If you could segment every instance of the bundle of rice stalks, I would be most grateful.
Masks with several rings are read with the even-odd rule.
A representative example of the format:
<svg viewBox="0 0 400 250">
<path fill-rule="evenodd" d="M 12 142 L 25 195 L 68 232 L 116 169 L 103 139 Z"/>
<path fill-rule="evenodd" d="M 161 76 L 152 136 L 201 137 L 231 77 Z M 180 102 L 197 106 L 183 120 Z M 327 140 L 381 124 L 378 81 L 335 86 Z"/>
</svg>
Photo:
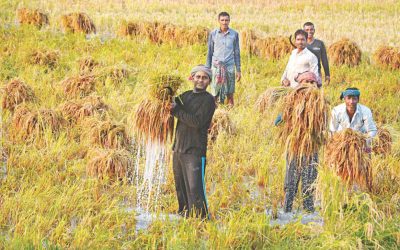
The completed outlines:
<svg viewBox="0 0 400 250">
<path fill-rule="evenodd" d="M 31 87 L 22 82 L 21 80 L 17 79 L 12 79 L 2 90 L 3 94 L 2 103 L 2 108 L 4 109 L 8 109 L 12 111 L 13 111 L 16 106 L 21 103 L 30 101 L 34 101 L 35 97 L 35 96 Z"/>
<path fill-rule="evenodd" d="M 81 32 L 86 33 L 84 34 L 96 33 L 96 28 L 94 24 L 87 14 L 83 13 L 69 13 L 71 14 L 63 15 L 61 19 L 64 30 L 72 33 Z"/>
<path fill-rule="evenodd" d="M 69 97 L 83 97 L 88 95 L 94 91 L 95 89 L 95 77 L 91 75 L 79 75 L 81 76 L 71 77 L 66 79 L 61 82 L 61 85 L 64 86 L 64 93 Z"/>
<path fill-rule="evenodd" d="M 295 159 L 301 161 L 301 157 L 311 158 L 314 153 L 318 152 L 320 147 L 324 144 L 327 134 L 329 107 L 328 102 L 324 96 L 323 91 L 319 89 L 314 85 L 308 84 L 303 84 L 289 93 L 284 97 L 283 104 L 281 108 L 283 124 L 280 127 L 279 136 L 282 141 L 285 142 L 287 155 L 290 160 Z"/>
<path fill-rule="evenodd" d="M 118 30 L 117 33 L 120 36 L 137 36 L 139 35 L 141 31 L 140 30 L 141 28 L 139 23 L 132 22 L 122 21 Z"/>
<path fill-rule="evenodd" d="M 249 54 L 254 55 L 255 53 L 255 42 L 258 38 L 255 31 L 253 30 L 245 30 L 241 32 L 241 38 L 240 40 L 242 49 L 247 51 Z"/>
<path fill-rule="evenodd" d="M 372 149 L 375 154 L 387 155 L 388 154 L 391 152 L 392 144 L 392 138 L 390 133 L 388 129 L 384 128 L 378 128 L 377 134 L 376 135 L 373 140 L 373 145 Z"/>
<path fill-rule="evenodd" d="M 81 120 L 86 117 L 90 116 L 99 115 L 103 115 L 109 108 L 101 99 L 100 97 L 96 96 L 89 96 L 82 99 L 68 101 L 61 106 L 61 111 L 63 115 L 70 123 L 74 123 Z"/>
<path fill-rule="evenodd" d="M 14 114 L 12 123 L 18 137 L 24 140 L 32 140 L 40 137 L 44 134 L 45 130 L 49 130 L 53 133 L 59 132 L 64 122 L 61 116 L 56 112 L 52 110 L 48 109 L 44 109 L 36 111 L 32 111 L 24 106 L 18 106 Z"/>
<path fill-rule="evenodd" d="M 112 180 L 121 180 L 127 176 L 128 171 L 133 169 L 133 160 L 131 155 L 132 154 L 125 150 L 115 150 L 111 149 L 103 150 L 97 149 L 89 152 L 88 156 L 89 160 L 87 166 L 87 171 L 88 175 L 100 178 L 101 179 L 108 177 Z"/>
<path fill-rule="evenodd" d="M 372 176 L 370 158 L 368 154 L 364 152 L 366 145 L 366 137 L 359 132 L 349 129 L 345 130 L 334 134 L 327 144 L 325 154 L 325 161 L 328 166 L 334 168 L 339 176 L 346 182 L 353 184 L 355 183 L 370 190 L 372 186 Z"/>
<path fill-rule="evenodd" d="M 100 121 L 95 119 L 91 119 L 86 121 L 86 123 L 82 125 L 85 129 L 81 136 L 81 141 L 84 141 L 85 138 L 89 140 L 90 143 L 98 145 L 104 148 L 119 149 L 125 148 L 129 147 L 129 140 L 126 131 L 125 126 L 121 124 L 117 124 L 109 120 L 104 121 Z"/>
<path fill-rule="evenodd" d="M 24 8 L 22 8 L 17 10 L 17 14 L 18 22 L 21 24 L 30 24 L 34 25 L 39 28 L 50 23 L 49 22 L 48 16 L 39 10 L 37 9 L 33 9 L 35 10 Z"/>
<path fill-rule="evenodd" d="M 230 117 L 229 113 L 227 110 L 223 109 L 217 109 L 214 114 L 209 130 L 209 137 L 211 141 L 215 141 L 220 133 L 224 132 L 228 134 L 234 134 L 236 129 L 234 124 Z"/>
<path fill-rule="evenodd" d="M 29 62 L 32 64 L 42 65 L 47 66 L 51 68 L 53 68 L 57 65 L 59 58 L 59 53 L 56 51 L 48 51 L 38 50 L 34 52 L 29 56 Z"/>
<path fill-rule="evenodd" d="M 256 107 L 259 112 L 262 113 L 274 106 L 279 100 L 281 100 L 290 92 L 291 88 L 284 87 L 278 86 L 280 87 L 274 87 L 268 88 L 265 92 L 260 95 L 256 102 Z"/>
<path fill-rule="evenodd" d="M 360 64 L 361 60 L 361 55 L 362 53 L 360 49 L 357 44 L 353 42 L 346 38 L 343 39 L 338 41 L 329 46 L 328 53 L 330 60 L 336 65 L 343 65 L 345 64 L 349 66 L 355 66 Z"/>
<path fill-rule="evenodd" d="M 383 68 L 400 69 L 400 50 L 397 48 L 389 46 L 380 46 L 376 51 L 374 54 L 374 58 L 377 64 L 383 67 Z"/>
<path fill-rule="evenodd" d="M 79 68 L 80 74 L 82 74 L 91 73 L 95 68 L 95 67 L 99 65 L 99 63 L 94 60 L 94 59 L 90 57 L 86 57 L 79 60 Z"/>
<path fill-rule="evenodd" d="M 161 75 L 156 77 L 151 80 L 150 92 L 151 96 L 159 99 L 160 100 L 166 100 L 168 99 L 176 94 L 176 92 L 183 82 L 183 81 L 179 76 L 171 75 Z"/>
<path fill-rule="evenodd" d="M 109 70 L 108 78 L 109 76 L 113 82 L 117 83 L 121 83 L 123 80 L 128 78 L 129 76 L 129 70 L 124 67 L 115 67 Z"/>
</svg>

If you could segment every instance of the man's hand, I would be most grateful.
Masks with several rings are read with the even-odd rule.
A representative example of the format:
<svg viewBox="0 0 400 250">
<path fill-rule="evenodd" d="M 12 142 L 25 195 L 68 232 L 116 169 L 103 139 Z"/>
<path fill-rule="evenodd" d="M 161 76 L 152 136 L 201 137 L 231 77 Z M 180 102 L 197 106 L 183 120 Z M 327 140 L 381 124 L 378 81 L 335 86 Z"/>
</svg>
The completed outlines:
<svg viewBox="0 0 400 250">
<path fill-rule="evenodd" d="M 283 81 L 282 79 L 282 85 L 286 87 L 290 86 L 290 82 L 286 77 Z"/>
<path fill-rule="evenodd" d="M 330 76 L 325 76 L 325 84 L 328 85 L 330 84 Z"/>
<path fill-rule="evenodd" d="M 236 72 L 236 77 L 237 81 L 240 81 L 241 79 L 241 72 Z"/>
</svg>

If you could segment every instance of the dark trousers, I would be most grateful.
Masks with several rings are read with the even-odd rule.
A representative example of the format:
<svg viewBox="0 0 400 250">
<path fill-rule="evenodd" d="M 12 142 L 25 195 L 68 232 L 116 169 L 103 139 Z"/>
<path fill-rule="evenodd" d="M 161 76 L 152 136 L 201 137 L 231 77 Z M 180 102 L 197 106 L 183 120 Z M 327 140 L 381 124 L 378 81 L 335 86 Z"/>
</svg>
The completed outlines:
<svg viewBox="0 0 400 250">
<path fill-rule="evenodd" d="M 205 175 L 205 157 L 198 156 L 193 154 L 186 154 L 174 152 L 173 157 L 173 169 L 176 189 L 179 206 L 178 212 L 182 215 L 186 216 L 193 215 L 199 217 L 206 218 L 208 214 L 207 203 L 205 192 L 204 173 Z"/>
<path fill-rule="evenodd" d="M 297 192 L 300 179 L 302 180 L 302 185 L 303 205 L 304 209 L 310 212 L 314 212 L 314 203 L 313 199 L 314 191 L 314 186 L 313 184 L 317 177 L 318 154 L 314 154 L 314 156 L 309 159 L 303 157 L 300 163 L 299 158 L 292 159 L 289 164 L 289 161 L 287 157 L 286 162 L 286 171 L 285 182 L 284 186 L 285 194 L 284 208 L 285 212 L 290 212 L 292 209 L 293 202 Z M 301 163 L 301 167 L 297 166 Z"/>
</svg>

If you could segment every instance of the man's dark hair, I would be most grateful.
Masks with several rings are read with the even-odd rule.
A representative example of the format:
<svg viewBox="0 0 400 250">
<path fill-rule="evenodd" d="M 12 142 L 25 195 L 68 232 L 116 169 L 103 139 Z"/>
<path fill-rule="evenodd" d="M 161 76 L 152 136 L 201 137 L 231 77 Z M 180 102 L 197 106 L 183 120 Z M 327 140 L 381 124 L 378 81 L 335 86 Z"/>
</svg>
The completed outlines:
<svg viewBox="0 0 400 250">
<path fill-rule="evenodd" d="M 301 29 L 299 29 L 295 32 L 294 37 L 296 39 L 298 35 L 303 35 L 307 41 L 308 35 L 308 33 Z"/>
<path fill-rule="evenodd" d="M 218 19 L 219 21 L 220 17 L 225 16 L 229 17 L 230 19 L 230 17 L 229 13 L 225 12 L 220 12 L 218 15 Z"/>
<path fill-rule="evenodd" d="M 305 26 L 313 26 L 315 25 L 311 22 L 307 22 L 303 24 L 303 28 L 305 28 Z"/>
</svg>

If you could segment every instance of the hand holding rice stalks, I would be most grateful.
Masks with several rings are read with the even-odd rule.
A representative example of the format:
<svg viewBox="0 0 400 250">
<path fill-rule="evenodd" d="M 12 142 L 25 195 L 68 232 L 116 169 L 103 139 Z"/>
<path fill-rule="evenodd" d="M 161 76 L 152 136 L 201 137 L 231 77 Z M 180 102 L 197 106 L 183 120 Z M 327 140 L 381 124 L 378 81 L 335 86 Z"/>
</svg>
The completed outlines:
<svg viewBox="0 0 400 250">
<path fill-rule="evenodd" d="M 69 13 L 71 14 L 63 15 L 61 19 L 64 30 L 69 32 L 76 33 L 81 32 L 86 34 L 95 33 L 96 33 L 96 28 L 93 22 L 87 14 L 83 13 Z"/>
<path fill-rule="evenodd" d="M 234 124 L 231 119 L 228 111 L 224 109 L 216 109 L 209 130 L 209 137 L 212 142 L 215 141 L 220 133 L 225 132 L 228 134 L 234 134 L 236 129 Z"/>
<path fill-rule="evenodd" d="M 152 79 L 151 87 L 150 92 L 151 96 L 158 99 L 163 101 L 166 100 L 170 100 L 172 96 L 174 96 L 179 87 L 182 85 L 183 81 L 179 76 L 171 75 L 161 75 Z"/>
<path fill-rule="evenodd" d="M 68 98 L 81 98 L 87 96 L 95 90 L 95 77 L 91 75 L 83 75 L 81 76 L 71 77 L 64 80 L 60 84 L 64 86 L 64 92 Z"/>
<path fill-rule="evenodd" d="M 64 117 L 71 123 L 75 123 L 82 120 L 84 118 L 90 116 L 99 115 L 103 115 L 109 108 L 101 99 L 100 97 L 96 96 L 89 96 L 82 99 L 74 100 L 69 101 L 61 105 L 61 111 Z"/>
<path fill-rule="evenodd" d="M 399 69 L 400 69 L 400 49 L 394 47 L 388 46 L 381 46 L 375 51 L 374 56 L 374 58 L 376 63 L 384 68 Z"/>
<path fill-rule="evenodd" d="M 390 133 L 388 129 L 384 128 L 378 128 L 378 131 L 376 135 L 373 140 L 373 145 L 372 149 L 375 154 L 387 155 L 388 154 L 391 152 L 392 142 L 392 138 Z"/>
<path fill-rule="evenodd" d="M 52 51 L 38 50 L 29 55 L 29 63 L 34 64 L 45 66 L 47 66 L 51 68 L 53 68 L 57 65 L 59 58 L 59 53 L 56 51 Z"/>
<path fill-rule="evenodd" d="M 21 80 L 17 79 L 12 79 L 2 90 L 3 94 L 2 101 L 2 107 L 3 109 L 7 109 L 11 111 L 13 111 L 17 105 L 22 103 L 25 102 L 33 101 L 35 100 L 35 96 L 31 87 L 22 82 Z"/>
<path fill-rule="evenodd" d="M 133 167 L 133 161 L 131 153 L 123 149 L 116 150 L 114 149 L 96 149 L 88 153 L 89 162 L 88 160 L 86 171 L 89 176 L 97 177 L 103 179 L 107 177 L 113 180 L 121 180 L 127 176 L 128 171 L 132 171 Z"/>
<path fill-rule="evenodd" d="M 257 100 L 256 105 L 257 110 L 261 113 L 263 113 L 274 106 L 278 101 L 283 100 L 284 97 L 289 94 L 289 92 L 293 89 L 286 87 L 270 87 L 272 88 L 268 88 L 265 92 L 261 94 Z"/>
<path fill-rule="evenodd" d="M 126 131 L 125 126 L 121 124 L 117 124 L 109 120 L 104 121 L 100 121 L 96 119 L 90 119 L 85 122 L 82 126 L 86 128 L 83 132 L 81 136 L 81 141 L 88 139 L 91 144 L 99 145 L 104 148 L 117 149 L 129 148 L 129 140 Z"/>
<path fill-rule="evenodd" d="M 370 190 L 372 187 L 372 173 L 370 156 L 366 153 L 364 151 L 367 145 L 366 142 L 367 137 L 359 132 L 350 129 L 345 130 L 334 134 L 327 144 L 325 154 L 325 161 L 328 166 L 336 170 L 337 174 L 346 182 L 353 185 L 355 183 Z"/>
<path fill-rule="evenodd" d="M 325 142 L 327 135 L 327 131 L 329 107 L 328 102 L 324 96 L 323 91 L 319 89 L 314 85 L 307 84 L 303 84 L 289 93 L 283 100 L 281 109 L 283 113 L 282 115 L 283 125 L 280 126 L 279 137 L 285 143 L 286 151 L 290 160 L 293 159 L 301 159 L 302 157 L 311 158 Z"/>
<path fill-rule="evenodd" d="M 353 42 L 346 38 L 343 39 L 338 41 L 329 46 L 328 53 L 330 60 L 336 65 L 341 65 L 356 66 L 360 64 L 361 62 L 361 57 L 362 53 L 361 50 L 357 44 Z"/>
<path fill-rule="evenodd" d="M 49 20 L 47 15 L 37 9 L 32 9 L 22 8 L 17 10 L 17 14 L 18 22 L 21 24 L 30 24 L 34 25 L 39 28 L 40 28 L 45 25 L 49 25 Z"/>
</svg>

